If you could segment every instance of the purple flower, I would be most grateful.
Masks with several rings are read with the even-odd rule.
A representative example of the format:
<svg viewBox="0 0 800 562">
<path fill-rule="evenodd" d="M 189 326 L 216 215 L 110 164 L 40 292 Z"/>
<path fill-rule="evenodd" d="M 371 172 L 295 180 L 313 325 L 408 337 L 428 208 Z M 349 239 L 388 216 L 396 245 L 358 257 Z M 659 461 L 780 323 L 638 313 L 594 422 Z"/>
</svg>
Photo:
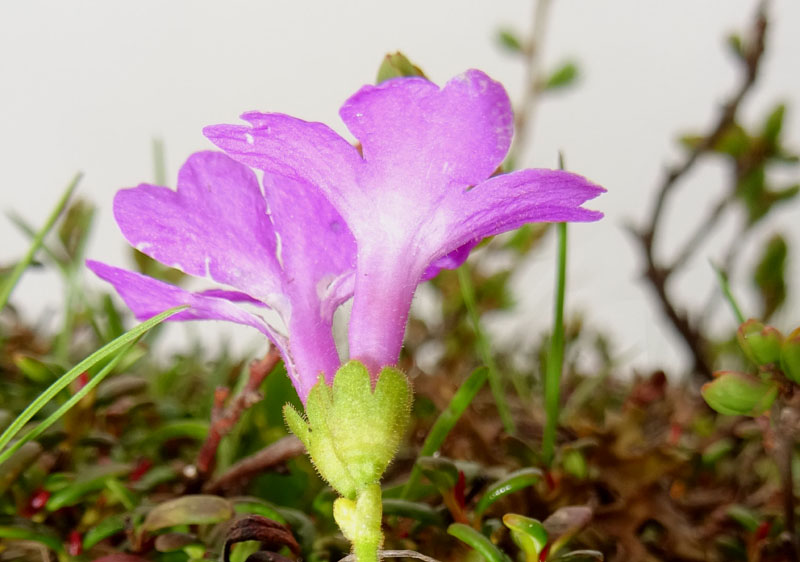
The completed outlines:
<svg viewBox="0 0 800 562">
<path fill-rule="evenodd" d="M 352 295 L 355 246 L 350 231 L 319 190 L 299 179 L 277 178 L 265 173 L 263 194 L 254 171 L 219 152 L 202 152 L 192 155 L 180 170 L 177 191 L 145 184 L 118 192 L 113 203 L 116 221 L 129 243 L 150 257 L 193 276 L 205 278 L 235 290 L 220 289 L 196 293 L 138 274 L 90 260 L 87 265 L 100 277 L 112 284 L 139 319 L 146 319 L 174 306 L 188 304 L 192 307 L 174 316 L 173 320 L 209 319 L 230 321 L 255 327 L 267 336 L 280 351 L 297 392 L 304 402 L 321 372 L 330 382 L 340 363 L 331 331 L 334 310 Z M 277 311 L 284 324 L 277 328 L 241 305 L 264 307 Z"/>
<path fill-rule="evenodd" d="M 340 214 L 354 236 L 358 250 L 353 305 L 349 331 L 350 357 L 363 361 L 374 375 L 380 367 L 397 363 L 413 293 L 419 282 L 434 275 L 442 267 L 454 267 L 463 262 L 472 247 L 484 237 L 510 230 L 529 222 L 594 221 L 602 214 L 579 206 L 604 190 L 579 176 L 561 171 L 530 169 L 491 177 L 507 153 L 513 132 L 513 117 L 509 99 L 502 86 L 479 71 L 471 70 L 455 78 L 442 89 L 422 78 L 402 78 L 364 87 L 343 104 L 339 115 L 362 147 L 363 154 L 324 124 L 306 122 L 283 114 L 251 112 L 242 116 L 249 126 L 219 125 L 205 128 L 206 137 L 235 159 L 272 176 L 279 176 L 303 186 L 314 185 Z"/>
</svg>

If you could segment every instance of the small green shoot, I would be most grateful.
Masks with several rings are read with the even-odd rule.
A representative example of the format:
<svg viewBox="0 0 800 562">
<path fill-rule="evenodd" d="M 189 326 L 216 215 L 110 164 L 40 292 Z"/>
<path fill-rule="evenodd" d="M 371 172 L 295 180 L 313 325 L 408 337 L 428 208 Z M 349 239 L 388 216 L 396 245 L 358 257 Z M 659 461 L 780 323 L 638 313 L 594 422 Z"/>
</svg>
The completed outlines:
<svg viewBox="0 0 800 562">
<path fill-rule="evenodd" d="M 543 435 L 542 450 L 542 456 L 545 462 L 549 466 L 554 458 L 556 433 L 558 422 L 559 412 L 561 376 L 563 367 L 564 343 L 564 334 L 563 317 L 565 296 L 566 278 L 567 244 L 567 223 L 559 223 L 557 227 L 558 239 L 558 264 L 553 329 L 548 357 L 544 391 L 545 399 L 546 422 Z"/>
<path fill-rule="evenodd" d="M 482 327 L 476 304 L 475 294 L 468 263 L 464 263 L 457 271 L 462 297 L 475 333 L 479 355 L 487 368 L 490 387 L 502 422 L 506 432 L 513 436 L 516 432 L 516 428 L 507 403 L 500 375 L 495 362 L 488 337 Z"/>
<path fill-rule="evenodd" d="M 32 262 L 37 252 L 42 246 L 45 238 L 55 224 L 55 223 L 64 210 L 72 194 L 76 188 L 83 174 L 78 173 L 69 184 L 45 223 L 42 228 L 38 231 L 25 255 L 16 265 L 0 289 L 0 310 L 4 309 L 14 289 L 22 275 Z"/>
</svg>

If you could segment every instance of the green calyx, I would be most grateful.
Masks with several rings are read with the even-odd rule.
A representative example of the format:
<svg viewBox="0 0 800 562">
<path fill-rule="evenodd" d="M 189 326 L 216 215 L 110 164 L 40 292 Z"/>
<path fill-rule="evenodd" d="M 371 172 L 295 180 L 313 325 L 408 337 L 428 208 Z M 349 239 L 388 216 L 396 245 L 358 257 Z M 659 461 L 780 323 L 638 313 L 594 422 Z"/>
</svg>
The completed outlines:
<svg viewBox="0 0 800 562">
<path fill-rule="evenodd" d="M 366 488 L 378 482 L 396 453 L 409 421 L 412 392 L 406 376 L 399 370 L 388 367 L 381 370 L 373 391 L 370 374 L 363 364 L 357 361 L 349 361 L 336 372 L 332 388 L 321 379 L 310 391 L 306 405 L 306 420 L 288 403 L 284 408 L 284 417 L 290 429 L 304 444 L 319 473 L 340 494 L 349 500 L 356 500 Z"/>
</svg>

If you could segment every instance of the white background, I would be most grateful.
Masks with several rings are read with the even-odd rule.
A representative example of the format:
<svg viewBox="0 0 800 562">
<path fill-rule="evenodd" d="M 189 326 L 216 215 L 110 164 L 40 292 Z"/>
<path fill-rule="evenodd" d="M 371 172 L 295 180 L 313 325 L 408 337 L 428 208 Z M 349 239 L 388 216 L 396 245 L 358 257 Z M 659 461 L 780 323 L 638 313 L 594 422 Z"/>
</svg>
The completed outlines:
<svg viewBox="0 0 800 562">
<path fill-rule="evenodd" d="M 166 145 L 171 184 L 182 161 L 193 151 L 212 147 L 201 135 L 203 125 L 235 121 L 244 110 L 278 111 L 327 123 L 345 134 L 337 116 L 338 105 L 361 85 L 372 81 L 383 54 L 400 49 L 440 83 L 470 67 L 480 68 L 505 84 L 514 100 L 520 98 L 523 71 L 520 62 L 497 47 L 494 36 L 500 26 L 529 30 L 532 4 L 518 0 L 317 1 L 239 0 L 31 1 L 0 4 L 0 211 L 14 210 L 36 225 L 42 223 L 65 185 L 78 169 L 86 173 L 79 192 L 98 206 L 99 214 L 88 255 L 118 265 L 127 265 L 127 251 L 110 213 L 114 191 L 153 179 L 151 140 L 159 136 Z M 639 282 L 640 255 L 623 226 L 630 221 L 640 224 L 648 212 L 663 166 L 680 155 L 674 139 L 678 133 L 711 124 L 720 101 L 739 83 L 738 69 L 723 44 L 726 33 L 747 26 L 756 2 L 741 0 L 565 0 L 554 2 L 544 53 L 550 67 L 569 57 L 579 61 L 583 79 L 569 93 L 546 99 L 538 109 L 533 146 L 522 165 L 554 167 L 558 150 L 565 151 L 568 167 L 605 186 L 609 192 L 591 205 L 607 213 L 602 223 L 571 227 L 569 311 L 583 310 L 589 322 L 612 333 L 628 367 L 667 366 L 676 374 L 688 364 L 670 327 L 663 325 L 646 286 Z M 784 0 L 772 4 L 767 56 L 758 88 L 745 103 L 745 121 L 755 125 L 778 100 L 791 104 L 786 123 L 790 147 L 800 148 L 800 2 Z M 536 254 L 516 282 L 524 315 L 512 322 L 492 321 L 500 340 L 511 342 L 522 333 L 527 339 L 550 323 L 554 256 L 550 238 L 547 249 Z M 681 187 L 680 195 L 670 206 L 665 230 L 677 244 L 725 186 L 725 168 L 710 162 Z M 13 298 L 32 320 L 43 320 L 58 307 L 58 282 L 52 274 L 28 273 Z M 704 303 L 714 280 L 707 260 L 719 255 L 719 244 L 710 243 L 673 287 L 682 303 Z M 800 212 L 795 204 L 762 229 L 763 236 L 781 227 L 795 245 L 791 279 L 800 280 Z M 0 264 L 23 254 L 28 243 L 4 217 L 0 217 Z M 785 329 L 800 323 L 797 294 L 777 324 Z M 225 326 L 222 332 L 253 343 L 259 336 Z M 738 279 L 733 287 L 750 306 L 747 279 Z M 724 231 L 732 232 L 742 217 L 729 216 Z M 721 309 L 717 323 L 733 324 L 728 311 Z M 783 179 L 798 182 L 796 167 Z"/>
</svg>

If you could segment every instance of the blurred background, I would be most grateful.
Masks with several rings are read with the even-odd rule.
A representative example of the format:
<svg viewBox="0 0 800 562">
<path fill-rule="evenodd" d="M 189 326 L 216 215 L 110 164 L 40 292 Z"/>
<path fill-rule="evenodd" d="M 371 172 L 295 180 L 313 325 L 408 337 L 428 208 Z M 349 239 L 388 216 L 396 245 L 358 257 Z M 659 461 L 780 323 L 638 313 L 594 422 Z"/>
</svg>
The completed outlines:
<svg viewBox="0 0 800 562">
<path fill-rule="evenodd" d="M 473 66 L 504 83 L 515 103 L 523 97 L 525 74 L 523 58 L 500 45 L 498 32 L 507 29 L 523 37 L 531 33 L 533 10 L 531 1 L 408 0 L 404 2 L 338 2 L 143 0 L 133 3 L 100 1 L 64 2 L 5 2 L 0 9 L 0 131 L 1 211 L 14 211 L 35 226 L 42 224 L 69 180 L 79 170 L 85 173 L 78 192 L 99 208 L 87 256 L 117 265 L 130 265 L 130 253 L 112 218 L 111 205 L 115 190 L 154 180 L 153 139 L 163 142 L 171 187 L 180 164 L 194 151 L 212 148 L 200 132 L 204 125 L 234 121 L 246 110 L 276 111 L 326 123 L 346 135 L 337 115 L 339 105 L 363 84 L 372 82 L 384 54 L 401 50 L 439 84 Z M 608 188 L 608 193 L 590 204 L 607 215 L 601 223 L 570 227 L 568 314 L 581 313 L 585 321 L 612 336 L 614 354 L 630 369 L 665 367 L 674 375 L 692 364 L 672 327 L 663 321 L 650 287 L 641 281 L 643 259 L 627 225 L 644 226 L 665 167 L 681 158 L 680 134 L 705 132 L 717 118 L 720 104 L 741 80 L 741 71 L 725 41 L 727 34 L 747 28 L 757 4 L 746 0 L 715 2 L 636 0 L 565 0 L 553 3 L 540 53 L 545 71 L 572 60 L 580 70 L 574 85 L 542 97 L 532 120 L 528 145 L 517 161 L 518 167 L 556 167 L 561 150 L 569 168 Z M 742 104 L 741 124 L 757 128 L 778 103 L 787 103 L 783 141 L 791 150 L 800 147 L 800 74 L 798 70 L 800 2 L 784 0 L 771 3 L 767 52 L 756 87 Z M 547 328 L 551 322 L 556 240 L 550 235 L 512 279 L 519 305 L 513 316 L 500 311 L 485 318 L 499 347 L 526 346 L 524 339 Z M 729 169 L 721 159 L 709 158 L 683 179 L 665 212 L 665 239 L 684 241 L 730 182 Z M 758 315 L 750 273 L 766 238 L 779 230 L 790 243 L 787 279 L 800 280 L 800 216 L 796 203 L 777 208 L 747 239 L 731 283 L 747 314 Z M 703 245 L 670 287 L 680 305 L 701 313 L 715 284 L 709 260 L 722 260 L 730 236 L 747 220 L 739 208 L 722 216 L 720 231 Z M 31 270 L 15 292 L 13 301 L 31 321 L 53 324 L 61 303 L 57 274 Z M 217 329 L 173 325 L 170 341 L 181 341 L 187 329 L 204 333 L 209 340 L 224 336 L 246 345 L 263 345 L 259 334 L 227 325 Z M 0 217 L 0 263 L 12 263 L 30 243 L 5 216 Z M 800 302 L 796 289 L 772 323 L 781 329 L 796 324 Z M 798 183 L 797 166 L 769 172 L 780 185 Z M 736 323 L 728 308 L 718 306 L 711 323 L 731 330 Z M 668 258 L 673 246 L 655 249 Z"/>
</svg>

